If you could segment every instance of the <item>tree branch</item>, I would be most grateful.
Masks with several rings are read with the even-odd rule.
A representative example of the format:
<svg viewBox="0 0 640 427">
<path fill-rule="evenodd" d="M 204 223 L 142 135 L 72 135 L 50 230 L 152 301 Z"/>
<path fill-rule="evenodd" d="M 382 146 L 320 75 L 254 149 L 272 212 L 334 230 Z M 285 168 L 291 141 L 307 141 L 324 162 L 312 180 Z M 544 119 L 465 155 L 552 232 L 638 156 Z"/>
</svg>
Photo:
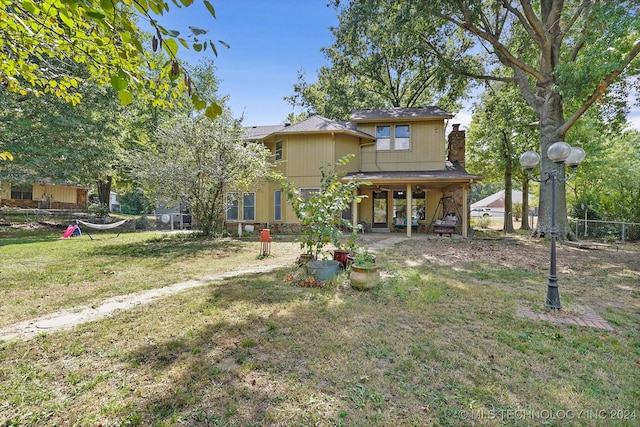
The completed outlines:
<svg viewBox="0 0 640 427">
<path fill-rule="evenodd" d="M 593 92 L 576 112 L 564 123 L 560 129 L 560 134 L 564 134 L 587 110 L 592 105 L 599 99 L 601 98 L 608 88 L 620 75 L 624 70 L 640 53 L 640 41 L 636 41 L 633 47 L 619 67 L 604 76 L 596 87 Z"/>
</svg>

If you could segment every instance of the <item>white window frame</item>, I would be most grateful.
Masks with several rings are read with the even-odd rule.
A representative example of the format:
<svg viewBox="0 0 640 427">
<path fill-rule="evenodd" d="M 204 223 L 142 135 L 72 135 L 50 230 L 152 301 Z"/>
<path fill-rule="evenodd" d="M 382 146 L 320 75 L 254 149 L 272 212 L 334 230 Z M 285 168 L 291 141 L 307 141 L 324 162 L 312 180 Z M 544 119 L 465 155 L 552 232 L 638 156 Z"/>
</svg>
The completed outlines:
<svg viewBox="0 0 640 427">
<path fill-rule="evenodd" d="M 226 221 L 239 221 L 239 192 L 227 192 L 225 196 L 226 202 Z M 235 219 L 230 214 L 234 208 L 235 210 Z"/>
<path fill-rule="evenodd" d="M 282 221 L 282 191 L 280 190 L 275 190 L 274 193 L 274 221 Z"/>
<path fill-rule="evenodd" d="M 391 125 L 376 125 L 376 151 L 387 151 L 391 150 Z M 388 136 L 381 136 L 380 130 L 387 129 Z"/>
<path fill-rule="evenodd" d="M 393 149 L 397 151 L 406 151 L 411 149 L 411 137 L 410 139 L 411 132 L 410 125 L 394 125 L 394 140 Z M 398 127 L 407 127 L 407 136 L 399 137 L 398 134 Z"/>
<path fill-rule="evenodd" d="M 256 213 L 256 192 L 242 192 L 242 221 L 255 221 Z M 248 201 L 247 197 L 250 197 L 252 204 L 248 204 L 247 201 Z"/>
</svg>

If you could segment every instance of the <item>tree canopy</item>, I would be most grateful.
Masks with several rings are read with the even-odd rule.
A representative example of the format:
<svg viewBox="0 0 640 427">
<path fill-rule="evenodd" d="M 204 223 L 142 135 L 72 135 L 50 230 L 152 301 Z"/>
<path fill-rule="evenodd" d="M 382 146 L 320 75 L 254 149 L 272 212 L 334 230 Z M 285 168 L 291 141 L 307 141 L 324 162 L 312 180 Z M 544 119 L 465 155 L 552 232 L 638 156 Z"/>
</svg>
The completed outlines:
<svg viewBox="0 0 640 427">
<path fill-rule="evenodd" d="M 330 28 L 335 42 L 322 50 L 332 65 L 319 69 L 317 83 L 307 84 L 305 74 L 301 71 L 292 96 L 285 98 L 294 106 L 301 106 L 311 113 L 317 113 L 332 119 L 347 120 L 353 109 L 364 108 L 408 107 L 427 105 L 436 105 L 449 110 L 457 110 L 467 84 L 466 76 L 452 74 L 441 64 L 436 56 L 425 51 L 419 40 L 404 36 L 412 31 L 413 22 L 411 16 L 416 13 L 417 4 L 413 2 L 381 2 L 355 1 L 340 11 L 338 27 Z M 454 41 L 463 44 L 468 43 L 455 32 L 448 35 Z M 449 52 L 451 61 L 463 61 L 453 50 Z"/>
<path fill-rule="evenodd" d="M 169 4 L 163 0 L 128 0 L 114 1 L 92 0 L 0 0 L 0 83 L 4 89 L 23 95 L 52 94 L 75 105 L 82 100 L 82 93 L 79 89 L 83 80 L 89 80 L 101 85 L 110 85 L 123 105 L 130 104 L 136 95 L 151 101 L 157 106 L 171 106 L 178 98 L 179 93 L 188 92 L 194 105 L 211 118 L 221 113 L 221 107 L 215 103 L 208 103 L 200 98 L 192 86 L 190 77 L 179 62 L 179 46 L 197 51 L 210 49 L 216 52 L 216 44 L 206 36 L 208 30 L 190 26 L 191 34 L 185 37 L 178 32 L 164 27 L 160 19 L 169 9 Z M 147 52 L 163 50 L 168 60 L 158 62 Z M 146 21 L 155 32 L 151 37 L 143 32 L 139 24 L 141 20 Z M 187 7 L 194 0 L 174 0 L 172 8 Z M 78 68 L 73 64 L 81 64 L 89 74 L 82 77 L 73 72 Z M 215 19 L 215 11 L 209 0 L 203 0 L 207 9 Z"/>
<path fill-rule="evenodd" d="M 467 55 L 484 58 L 482 69 L 467 68 L 464 63 L 449 63 L 452 71 L 482 80 L 499 80 L 517 84 L 520 95 L 537 113 L 540 129 L 541 175 L 563 167 L 550 161 L 546 154 L 547 148 L 556 141 L 564 139 L 568 131 L 594 103 L 607 103 L 611 98 L 639 85 L 640 62 L 636 59 L 640 51 L 640 21 L 637 17 L 639 1 L 545 0 L 534 2 L 522 0 L 484 1 L 482 0 L 452 2 L 422 2 L 413 35 L 447 64 L 446 54 L 451 47 L 447 38 L 442 37 L 444 31 L 459 30 L 476 39 L 476 44 L 465 51 Z M 541 185 L 538 231 L 543 236 L 550 230 L 551 204 L 551 185 Z M 565 191 L 561 190 L 558 198 L 559 234 L 562 239 L 570 233 L 567 221 Z M 508 75 L 501 74 L 504 68 L 510 71 Z M 622 108 L 620 103 L 611 103 Z"/>
</svg>

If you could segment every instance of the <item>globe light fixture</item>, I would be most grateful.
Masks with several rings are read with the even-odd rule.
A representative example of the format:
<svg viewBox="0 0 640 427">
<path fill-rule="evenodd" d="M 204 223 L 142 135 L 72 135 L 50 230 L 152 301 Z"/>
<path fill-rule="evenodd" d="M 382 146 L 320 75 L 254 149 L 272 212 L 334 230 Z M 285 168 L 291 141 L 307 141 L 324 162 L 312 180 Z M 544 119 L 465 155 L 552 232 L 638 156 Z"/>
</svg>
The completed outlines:
<svg viewBox="0 0 640 427">
<path fill-rule="evenodd" d="M 558 236 L 558 232 L 556 222 L 556 188 L 558 184 L 563 183 L 571 179 L 575 176 L 577 168 L 584 159 L 586 155 L 585 151 L 581 148 L 577 147 L 572 147 L 564 141 L 559 141 L 550 145 L 547 150 L 547 157 L 556 164 L 566 164 L 572 168 L 572 174 L 567 177 L 560 177 L 562 169 L 554 169 L 545 172 L 546 178 L 535 178 L 532 174 L 532 170 L 537 166 L 540 161 L 540 155 L 532 151 L 528 151 L 522 154 L 520 158 L 520 163 L 527 172 L 529 179 L 539 183 L 550 184 L 552 189 L 551 222 L 551 226 L 550 265 L 545 305 L 550 309 L 561 310 L 560 295 L 559 297 L 556 257 L 556 241 Z"/>
</svg>

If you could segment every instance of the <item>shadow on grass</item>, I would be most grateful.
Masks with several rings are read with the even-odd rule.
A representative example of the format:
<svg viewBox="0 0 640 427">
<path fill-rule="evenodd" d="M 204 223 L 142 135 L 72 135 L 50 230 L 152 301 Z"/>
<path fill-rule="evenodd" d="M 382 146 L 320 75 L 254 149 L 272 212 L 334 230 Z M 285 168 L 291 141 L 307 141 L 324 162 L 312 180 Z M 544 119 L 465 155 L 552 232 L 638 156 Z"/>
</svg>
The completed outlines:
<svg viewBox="0 0 640 427">
<path fill-rule="evenodd" d="M 163 237 L 140 242 L 121 244 L 123 243 L 116 243 L 95 248 L 92 253 L 97 256 L 110 256 L 130 258 L 146 258 L 161 257 L 166 258 L 193 257 L 197 257 L 200 252 L 209 251 L 215 251 L 219 255 L 230 254 L 240 250 L 243 246 L 242 242 L 236 240 L 224 239 L 186 238 L 180 237 Z"/>
</svg>

